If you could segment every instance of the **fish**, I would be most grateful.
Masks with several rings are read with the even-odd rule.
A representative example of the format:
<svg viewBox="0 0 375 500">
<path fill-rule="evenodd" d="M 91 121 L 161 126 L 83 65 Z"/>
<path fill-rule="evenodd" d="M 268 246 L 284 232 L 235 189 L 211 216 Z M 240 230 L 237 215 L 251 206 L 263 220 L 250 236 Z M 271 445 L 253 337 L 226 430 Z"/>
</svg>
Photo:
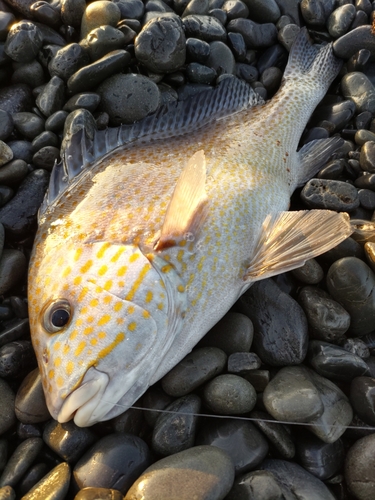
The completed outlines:
<svg viewBox="0 0 375 500">
<path fill-rule="evenodd" d="M 323 210 L 289 211 L 290 198 L 295 189 L 313 176 L 343 143 L 339 137 L 313 141 L 298 149 L 300 138 L 312 113 L 340 71 L 342 61 L 335 57 L 331 44 L 318 46 L 311 43 L 306 29 L 301 29 L 291 50 L 280 88 L 271 100 L 264 103 L 248 84 L 234 77 L 226 78 L 215 88 L 184 101 L 167 105 L 138 123 L 97 131 L 83 126 L 64 138 L 61 163 L 53 168 L 48 190 L 39 212 L 38 228 L 29 265 L 28 296 L 31 337 L 36 355 L 48 408 L 53 418 L 62 423 L 73 419 L 76 425 L 83 427 L 113 418 L 126 410 L 185 356 L 253 283 L 302 266 L 304 262 L 332 248 L 350 235 L 352 228 L 347 214 Z"/>
</svg>

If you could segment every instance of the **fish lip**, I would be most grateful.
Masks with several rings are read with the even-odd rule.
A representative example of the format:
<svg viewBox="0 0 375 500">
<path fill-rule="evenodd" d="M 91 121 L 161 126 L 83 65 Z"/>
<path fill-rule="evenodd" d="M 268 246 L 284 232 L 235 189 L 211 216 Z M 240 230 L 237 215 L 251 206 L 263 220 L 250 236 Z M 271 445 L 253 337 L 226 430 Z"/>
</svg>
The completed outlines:
<svg viewBox="0 0 375 500">
<path fill-rule="evenodd" d="M 109 383 L 109 376 L 105 373 L 100 371 L 92 366 L 86 373 L 83 378 L 81 385 L 67 396 L 58 414 L 57 419 L 59 423 L 64 423 L 74 419 L 75 424 L 80 427 L 92 425 L 98 420 L 95 417 L 95 409 L 101 401 L 102 396 L 106 389 Z"/>
</svg>

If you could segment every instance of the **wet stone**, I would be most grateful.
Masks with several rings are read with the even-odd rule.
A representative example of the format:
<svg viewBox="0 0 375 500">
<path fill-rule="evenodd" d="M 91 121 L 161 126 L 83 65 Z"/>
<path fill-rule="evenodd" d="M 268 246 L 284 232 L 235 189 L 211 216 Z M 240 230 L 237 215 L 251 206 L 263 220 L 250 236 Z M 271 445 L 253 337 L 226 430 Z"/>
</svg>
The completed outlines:
<svg viewBox="0 0 375 500">
<path fill-rule="evenodd" d="M 16 498 L 16 494 L 12 487 L 8 486 L 4 486 L 3 488 L 0 488 L 0 500 L 15 500 Z"/>
<path fill-rule="evenodd" d="M 239 78 L 244 80 L 249 83 L 253 83 L 257 80 L 258 76 L 258 71 L 255 67 L 248 64 L 242 63 L 237 63 L 236 66 L 236 76 Z"/>
<path fill-rule="evenodd" d="M 22 83 L 27 84 L 34 88 L 45 83 L 45 80 L 43 68 L 38 61 L 35 60 L 28 63 L 21 64 L 21 63 L 13 63 L 14 71 L 11 80 L 12 83 Z"/>
<path fill-rule="evenodd" d="M 81 23 L 81 19 L 84 13 L 86 6 L 85 0 L 61 0 L 61 18 L 64 24 L 78 28 Z"/>
<path fill-rule="evenodd" d="M 282 77 L 282 72 L 279 68 L 275 67 L 270 67 L 265 70 L 260 77 L 260 81 L 266 89 L 268 94 L 271 95 L 275 93 L 278 89 L 280 85 Z"/>
<path fill-rule="evenodd" d="M 60 110 L 63 104 L 65 96 L 65 86 L 63 80 L 57 76 L 53 76 L 49 82 L 45 86 L 42 91 L 38 96 L 36 100 L 36 103 L 40 111 L 47 117 Z"/>
<path fill-rule="evenodd" d="M 201 405 L 201 399 L 197 396 L 193 394 L 181 398 L 175 401 L 165 408 L 169 413 L 161 414 L 157 420 L 153 431 L 152 440 L 152 447 L 155 452 L 163 456 L 171 455 L 192 447 L 194 444 L 197 421 L 197 413 L 199 413 Z"/>
<path fill-rule="evenodd" d="M 12 151 L 13 153 L 13 159 L 19 159 L 24 161 L 28 163 L 30 163 L 32 159 L 32 146 L 30 141 L 22 140 L 16 140 L 12 141 L 8 141 L 8 145 Z"/>
<path fill-rule="evenodd" d="M 368 189 L 358 189 L 358 194 L 360 202 L 361 207 L 362 207 L 368 210 L 375 210 L 375 192 Z"/>
<path fill-rule="evenodd" d="M 195 389 L 223 371 L 227 361 L 227 356 L 221 349 L 214 347 L 203 347 L 195 349 L 182 360 L 166 375 L 162 378 L 162 388 L 169 396 L 179 397 L 183 396 L 191 392 Z"/>
<path fill-rule="evenodd" d="M 232 32 L 239 33 L 242 35 L 247 46 L 256 49 L 263 49 L 272 46 L 277 40 L 277 29 L 273 23 L 258 24 L 248 19 L 237 18 L 239 19 L 234 19 L 227 24 L 227 30 Z"/>
<path fill-rule="evenodd" d="M 350 329 L 348 330 L 354 335 L 361 336 L 373 331 L 375 318 L 375 299 L 373 291 L 375 284 L 375 276 L 373 272 L 365 262 L 355 257 L 346 257 L 335 262 L 330 268 L 327 275 L 327 286 L 332 297 L 336 300 L 347 310 L 351 317 Z"/>
<path fill-rule="evenodd" d="M 10 387 L 6 381 L 0 379 L 0 399 L 2 403 L 0 406 L 0 435 L 2 435 L 11 428 L 16 423 L 15 408 L 15 395 Z"/>
<path fill-rule="evenodd" d="M 36 367 L 36 360 L 32 346 L 30 341 L 26 340 L 18 340 L 7 344 L 0 348 L 0 376 L 6 378 L 13 379 L 23 376 L 32 369 Z"/>
<path fill-rule="evenodd" d="M 354 139 L 356 144 L 360 146 L 364 144 L 369 141 L 375 141 L 375 133 L 371 131 L 362 129 L 356 132 Z"/>
<path fill-rule="evenodd" d="M 207 61 L 210 53 L 210 45 L 206 42 L 202 40 L 195 38 L 188 38 L 186 41 L 186 56 L 188 61 L 194 61 L 203 64 Z"/>
<path fill-rule="evenodd" d="M 210 16 L 202 15 L 189 15 L 182 20 L 185 31 L 186 38 L 192 37 L 200 39 L 207 42 L 216 41 L 214 40 L 222 41 L 226 41 L 226 31 L 223 25 L 215 18 Z"/>
<path fill-rule="evenodd" d="M 5 206 L 0 209 L 0 221 L 4 226 L 7 233 L 15 238 L 20 238 L 26 234 L 32 229 L 36 227 L 37 212 L 43 200 L 49 179 L 48 173 L 41 168 L 30 173 L 23 181 L 14 197 Z M 15 255 L 7 258 L 15 259 L 16 265 L 23 273 L 23 269 L 19 267 L 21 258 Z M 1 261 L 0 264 L 0 284 L 3 278 L 1 278 Z M 17 275 L 21 274 L 18 270 Z M 3 289 L 0 285 L 1 291 Z"/>
<path fill-rule="evenodd" d="M 0 185 L 7 185 L 13 187 L 17 186 L 21 181 L 25 178 L 29 171 L 26 162 L 20 159 L 18 159 L 9 162 L 4 166 L 0 169 Z"/>
<path fill-rule="evenodd" d="M 132 123 L 143 118 L 157 109 L 160 102 L 160 92 L 156 84 L 146 77 L 142 75 L 134 74 L 117 74 L 104 81 L 97 90 L 101 97 L 101 111 L 107 112 L 110 118 L 112 125 L 118 125 L 122 123 Z M 123 94 L 122 88 L 127 88 L 127 93 Z"/>
<path fill-rule="evenodd" d="M 356 414 L 367 424 L 371 425 L 375 425 L 375 406 L 374 402 L 375 390 L 375 379 L 367 376 L 359 376 L 353 379 L 350 388 L 350 401 Z"/>
<path fill-rule="evenodd" d="M 123 500 L 123 494 L 118 490 L 103 488 L 94 488 L 88 487 L 80 490 L 74 498 L 74 500 Z"/>
<path fill-rule="evenodd" d="M 253 370 L 260 368 L 261 364 L 261 360 L 259 358 L 255 353 L 245 352 L 238 352 L 230 355 L 228 359 L 228 372 L 235 374 L 244 375 Z"/>
<path fill-rule="evenodd" d="M 71 97 L 66 103 L 63 109 L 69 112 L 82 108 L 86 109 L 92 113 L 96 110 L 100 102 L 100 95 L 96 93 L 92 92 L 82 92 Z"/>
<path fill-rule="evenodd" d="M 244 375 L 244 378 L 249 381 L 256 391 L 257 392 L 263 392 L 268 384 L 270 380 L 270 374 L 269 370 L 254 370 Z"/>
<path fill-rule="evenodd" d="M 339 343 L 339 345 L 349 352 L 353 353 L 360 357 L 360 358 L 365 359 L 369 358 L 370 354 L 370 352 L 366 344 L 362 339 L 356 338 L 343 338 Z"/>
<path fill-rule="evenodd" d="M 28 318 L 23 319 L 12 319 L 9 321 L 3 323 L 3 327 L 0 333 L 0 345 L 1 347 L 9 342 L 15 341 L 29 333 L 29 325 Z"/>
<path fill-rule="evenodd" d="M 358 188 L 363 189 L 367 189 L 375 191 L 375 174 L 371 174 L 366 172 L 354 181 L 354 185 Z"/>
<path fill-rule="evenodd" d="M 341 83 L 342 92 L 345 98 L 353 100 L 355 104 L 358 113 L 368 111 L 374 114 L 375 112 L 375 89 L 372 83 L 366 75 L 360 72 L 353 72 L 347 74 L 342 78 Z"/>
<path fill-rule="evenodd" d="M 58 50 L 56 54 L 52 59 L 48 66 L 48 69 L 51 76 L 57 76 L 63 80 L 67 80 L 77 71 L 81 68 L 90 63 L 90 59 L 87 53 L 81 45 L 76 43 L 71 43 Z"/>
<path fill-rule="evenodd" d="M 0 40 L 2 41 L 6 40 L 7 35 L 9 30 L 13 24 L 14 24 L 16 19 L 14 15 L 10 12 L 1 11 L 0 14 Z"/>
<path fill-rule="evenodd" d="M 114 3 L 119 7 L 121 14 L 121 19 L 125 19 L 129 18 L 134 19 L 141 20 L 144 13 L 144 3 L 140 0 L 114 0 Z"/>
<path fill-rule="evenodd" d="M 282 291 L 271 278 L 256 283 L 238 300 L 240 311 L 250 317 L 254 325 L 254 335 L 253 350 L 263 362 L 272 366 L 281 366 L 301 363 L 306 355 L 308 339 L 307 324 L 306 317 L 302 309 L 294 299 Z"/>
<path fill-rule="evenodd" d="M 14 191 L 10 188 L 6 186 L 1 186 L 0 184 L 0 206 L 4 206 L 12 197 L 14 193 Z"/>
<path fill-rule="evenodd" d="M 272 447 L 284 458 L 289 459 L 293 458 L 295 454 L 295 446 L 290 433 L 285 425 L 275 422 L 271 422 L 272 418 L 268 413 L 260 411 L 251 411 L 250 417 L 254 419 L 259 419 L 252 422 L 264 433 Z"/>
<path fill-rule="evenodd" d="M 43 43 L 43 37 L 41 32 L 37 26 L 34 23 L 26 21 L 21 21 L 21 22 L 14 24 L 9 31 L 5 45 L 5 53 L 15 61 L 25 63 L 32 61 L 36 56 Z"/>
<path fill-rule="evenodd" d="M 6 292 L 19 282 L 24 276 L 27 268 L 26 260 L 24 255 L 21 251 L 13 249 L 4 249 L 1 256 L 0 263 L 0 294 L 4 294 Z"/>
<path fill-rule="evenodd" d="M 301 200 L 310 208 L 317 208 L 341 211 L 351 211 L 359 206 L 359 201 L 357 189 L 350 184 L 340 181 L 314 178 L 307 182 L 301 193 Z"/>
<path fill-rule="evenodd" d="M 355 128 L 359 130 L 360 129 L 366 129 L 370 127 L 371 122 L 372 118 L 372 114 L 368 111 L 365 111 L 356 116 L 355 121 Z"/>
<path fill-rule="evenodd" d="M 73 485 L 75 489 L 81 489 L 85 487 L 100 487 L 117 489 L 124 494 L 150 463 L 150 456 L 148 448 L 145 442 L 141 439 L 133 435 L 114 433 L 106 436 L 97 441 L 79 460 L 74 468 L 73 475 Z"/>
<path fill-rule="evenodd" d="M 1 109 L 0 110 L 0 139 L 1 141 L 5 141 L 11 134 L 13 130 L 13 123 L 12 116 L 8 111 Z"/>
<path fill-rule="evenodd" d="M 64 500 L 68 492 L 71 474 L 69 466 L 65 461 L 56 466 L 37 483 L 27 494 L 22 497 L 22 500 L 43 500 L 52 498 L 55 500 Z"/>
<path fill-rule="evenodd" d="M 33 105 L 33 99 L 30 87 L 24 84 L 14 84 L 7 87 L 0 88 L 0 109 L 7 112 L 11 114 L 16 113 L 22 111 L 29 111 Z"/>
<path fill-rule="evenodd" d="M 293 491 L 293 495 L 297 498 L 315 498 L 321 500 L 335 500 L 335 498 L 326 485 L 313 475 L 308 472 L 302 467 L 296 463 L 275 459 L 266 459 L 261 466 L 262 469 L 271 473 L 279 485 L 283 495 L 286 499 L 290 496 L 290 492 Z"/>
<path fill-rule="evenodd" d="M 167 490 L 171 498 L 177 498 L 181 500 L 190 500 L 194 498 L 203 498 L 210 500 L 224 498 L 231 488 L 234 480 L 234 467 L 231 458 L 222 450 L 212 446 L 197 446 L 157 461 L 147 469 L 143 473 L 132 486 L 123 500 L 132 500 L 144 497 L 150 500 L 156 500 L 164 497 Z"/>
<path fill-rule="evenodd" d="M 186 69 L 186 73 L 190 81 L 194 83 L 207 84 L 212 83 L 216 77 L 217 73 L 214 69 L 204 65 L 197 63 L 193 62 L 188 64 Z"/>
<path fill-rule="evenodd" d="M 281 14 L 278 4 L 275 0 L 269 0 L 265 2 L 261 0 L 243 0 L 249 9 L 251 19 L 259 23 L 267 23 L 276 22 L 279 18 Z"/>
<path fill-rule="evenodd" d="M 330 35 L 334 38 L 338 38 L 348 32 L 349 28 L 351 24 L 354 20 L 356 15 L 356 10 L 354 5 L 348 4 L 337 8 L 333 12 L 328 19 L 327 25 Z"/>
<path fill-rule="evenodd" d="M 367 141 L 361 148 L 360 156 L 359 160 L 361 168 L 366 171 L 371 172 L 375 172 L 375 141 Z"/>
<path fill-rule="evenodd" d="M 247 413 L 253 409 L 256 403 L 256 392 L 251 383 L 239 376 L 231 374 L 224 374 L 216 377 L 205 385 L 203 392 L 203 398 L 204 402 L 214 413 L 226 415 L 239 414 Z"/>
<path fill-rule="evenodd" d="M 302 0 L 301 5 L 301 13 L 306 23 L 310 26 L 316 28 L 321 28 L 325 26 L 326 20 L 326 15 L 323 4 L 322 0 Z"/>
<path fill-rule="evenodd" d="M 128 410 L 116 417 L 112 421 L 112 428 L 114 432 L 128 433 L 136 435 L 139 435 L 143 428 L 144 420 L 143 412 L 137 409 L 133 408 L 129 408 Z"/>
<path fill-rule="evenodd" d="M 253 498 L 251 497 L 261 500 L 282 500 L 283 496 L 280 488 L 272 474 L 267 471 L 256 470 L 240 476 L 235 479 L 233 487 L 229 493 L 225 498 L 227 500 L 247 500 Z"/>
<path fill-rule="evenodd" d="M 17 436 L 22 440 L 23 440 L 34 437 L 42 437 L 42 431 L 40 427 L 36 424 L 24 424 L 20 422 L 17 425 Z"/>
<path fill-rule="evenodd" d="M 240 0 L 226 0 L 222 8 L 226 13 L 227 15 L 227 20 L 229 21 L 236 18 L 247 18 L 249 14 L 249 10 L 245 3 Z"/>
<path fill-rule="evenodd" d="M 298 296 L 298 300 L 304 310 L 308 320 L 310 333 L 315 338 L 330 342 L 335 341 L 343 337 L 350 325 L 350 316 L 344 308 L 327 293 L 319 288 L 307 286 L 301 289 Z"/>
<path fill-rule="evenodd" d="M 344 257 L 356 257 L 362 259 L 364 258 L 364 252 L 362 246 L 356 241 L 351 237 L 349 237 L 331 250 L 327 252 L 323 255 L 324 260 L 332 264 L 336 261 Z"/>
<path fill-rule="evenodd" d="M 27 139 L 32 140 L 44 130 L 44 120 L 40 117 L 33 113 L 27 112 L 19 112 L 12 115 L 15 128 L 22 135 Z"/>
<path fill-rule="evenodd" d="M 46 405 L 40 374 L 38 369 L 35 369 L 27 375 L 21 384 L 16 395 L 15 408 L 16 415 L 19 421 L 25 424 L 34 424 L 48 420 L 50 415 Z"/>
<path fill-rule="evenodd" d="M 162 389 L 156 386 L 153 386 L 147 390 L 142 399 L 142 403 L 144 408 L 148 409 L 161 410 L 165 409 L 168 405 L 172 403 L 172 398 L 165 393 Z M 146 421 L 150 427 L 154 427 L 155 424 L 161 413 L 158 411 L 152 411 L 146 410 L 144 414 Z"/>
<path fill-rule="evenodd" d="M 290 51 L 291 48 L 300 30 L 299 26 L 295 24 L 288 24 L 279 31 L 278 35 L 278 39 L 280 43 L 284 46 L 286 50 Z"/>
<path fill-rule="evenodd" d="M 81 38 L 85 38 L 92 30 L 100 26 L 105 25 L 116 26 L 121 18 L 121 11 L 116 3 L 104 0 L 99 0 L 93 2 L 87 6 L 81 20 Z"/>
<path fill-rule="evenodd" d="M 54 113 L 48 117 L 45 123 L 45 130 L 55 132 L 55 133 L 60 132 L 63 130 L 65 121 L 68 115 L 68 112 L 61 110 L 59 110 Z"/>
<path fill-rule="evenodd" d="M 42 133 L 35 137 L 33 141 L 32 142 L 32 148 L 34 152 L 36 152 L 42 148 L 47 146 L 51 146 L 58 147 L 59 145 L 59 140 L 57 136 L 53 132 L 49 131 L 43 131 Z"/>
<path fill-rule="evenodd" d="M 246 56 L 246 45 L 242 35 L 239 33 L 235 33 L 229 32 L 228 35 L 228 45 L 232 51 L 233 54 L 236 60 L 241 62 L 245 60 Z"/>
<path fill-rule="evenodd" d="M 334 126 L 333 131 L 337 131 L 347 126 L 354 115 L 356 108 L 355 104 L 352 100 L 348 100 L 342 102 L 318 107 L 312 116 L 311 122 L 319 124 L 319 122 L 326 121 L 331 122 Z"/>
<path fill-rule="evenodd" d="M 23 495 L 29 492 L 36 484 L 38 482 L 49 472 L 49 468 L 46 463 L 37 463 L 30 467 L 17 486 L 17 490 L 19 495 Z"/>
<path fill-rule="evenodd" d="M 125 35 L 119 30 L 109 25 L 103 26 L 103 25 L 93 30 L 87 35 L 86 42 L 87 46 L 86 47 L 88 53 L 92 61 L 96 61 L 112 51 L 124 48 L 125 44 Z"/>
<path fill-rule="evenodd" d="M 43 445 L 43 442 L 41 438 L 30 438 L 22 442 L 18 446 L 9 459 L 5 468 L 0 477 L 0 486 L 2 487 L 7 485 L 14 487 L 32 464 L 41 450 Z"/>
<path fill-rule="evenodd" d="M 375 482 L 373 472 L 375 465 L 375 434 L 371 434 L 356 441 L 352 447 L 348 451 L 345 463 L 345 479 L 350 491 L 354 494 L 356 499 L 361 500 L 370 500 L 375 495 Z"/>
<path fill-rule="evenodd" d="M 268 68 L 273 67 L 277 67 L 280 69 L 284 69 L 287 59 L 287 52 L 284 47 L 279 44 L 275 44 L 264 51 L 260 56 L 258 60 L 257 65 L 258 69 L 261 74 Z"/>
<path fill-rule="evenodd" d="M 12 160 L 13 156 L 13 152 L 11 148 L 4 142 L 0 140 L 0 167 Z"/>
<path fill-rule="evenodd" d="M 312 284 L 316 284 L 320 282 L 324 277 L 324 272 L 322 268 L 315 259 L 308 259 L 303 266 L 292 271 L 293 276 L 304 283 L 312 285 Z"/>
<path fill-rule="evenodd" d="M 206 63 L 209 67 L 214 69 L 218 74 L 234 74 L 235 70 L 235 60 L 233 55 L 231 51 L 227 45 L 220 41 L 215 41 L 210 43 L 210 54 Z"/>
</svg>

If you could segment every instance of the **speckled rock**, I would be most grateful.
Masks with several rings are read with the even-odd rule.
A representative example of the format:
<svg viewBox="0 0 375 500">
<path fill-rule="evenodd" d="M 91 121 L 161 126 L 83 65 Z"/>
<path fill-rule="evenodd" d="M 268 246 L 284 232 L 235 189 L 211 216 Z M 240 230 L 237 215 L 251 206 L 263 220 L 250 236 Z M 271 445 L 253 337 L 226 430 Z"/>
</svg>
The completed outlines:
<svg viewBox="0 0 375 500">
<path fill-rule="evenodd" d="M 247 500 L 254 498 L 261 500 L 282 500 L 283 497 L 281 489 L 271 472 L 266 471 L 256 470 L 239 476 L 235 479 L 233 487 L 225 499 L 226 500 Z"/>
<path fill-rule="evenodd" d="M 301 192 L 301 200 L 310 208 L 318 208 L 339 211 L 351 211 L 359 206 L 359 199 L 357 189 L 350 184 L 340 181 L 321 179 L 314 178 L 308 181 Z"/>
<path fill-rule="evenodd" d="M 78 492 L 74 499 L 75 500 L 123 500 L 123 496 L 121 492 L 117 490 L 104 488 L 93 488 L 87 487 L 89 488 L 84 488 Z"/>
<path fill-rule="evenodd" d="M 90 63 L 90 58 L 88 54 L 80 44 L 75 43 L 71 43 L 58 50 L 56 54 L 52 59 L 48 66 L 48 69 L 51 76 L 57 76 L 64 80 L 68 80 L 76 71 Z"/>
</svg>

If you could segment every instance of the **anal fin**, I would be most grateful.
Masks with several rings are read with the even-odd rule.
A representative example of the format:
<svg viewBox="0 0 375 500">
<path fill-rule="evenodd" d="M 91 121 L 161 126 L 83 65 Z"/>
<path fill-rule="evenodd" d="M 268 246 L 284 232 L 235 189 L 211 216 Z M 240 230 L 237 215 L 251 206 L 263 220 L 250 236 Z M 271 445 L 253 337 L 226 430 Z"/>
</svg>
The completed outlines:
<svg viewBox="0 0 375 500">
<path fill-rule="evenodd" d="M 326 210 L 311 210 L 309 211 L 283 212 L 267 217 L 263 225 L 263 231 L 249 266 L 244 277 L 244 281 L 252 281 L 270 277 L 302 266 L 307 260 L 315 257 L 331 249 L 349 236 L 354 230 L 346 213 L 338 213 Z"/>
</svg>

